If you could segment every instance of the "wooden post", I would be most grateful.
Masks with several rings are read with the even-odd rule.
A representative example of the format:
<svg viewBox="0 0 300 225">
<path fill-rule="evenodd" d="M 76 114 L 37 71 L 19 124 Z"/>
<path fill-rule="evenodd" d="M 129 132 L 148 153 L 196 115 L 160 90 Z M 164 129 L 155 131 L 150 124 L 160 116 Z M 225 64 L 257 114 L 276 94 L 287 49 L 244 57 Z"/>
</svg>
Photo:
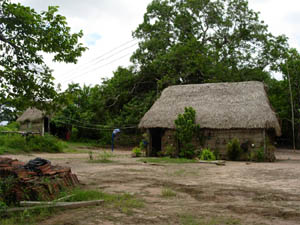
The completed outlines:
<svg viewBox="0 0 300 225">
<path fill-rule="evenodd" d="M 291 105 L 292 121 L 292 128 L 293 142 L 293 146 L 294 152 L 296 148 L 295 143 L 295 134 L 294 123 L 295 125 L 294 120 L 294 109 L 293 98 L 291 84 L 290 76 L 288 67 L 288 63 L 287 65 L 287 69 L 288 79 L 289 84 L 290 100 Z"/>
<path fill-rule="evenodd" d="M 264 154 L 266 154 L 266 134 L 265 129 L 263 129 L 263 133 L 264 145 Z"/>
</svg>

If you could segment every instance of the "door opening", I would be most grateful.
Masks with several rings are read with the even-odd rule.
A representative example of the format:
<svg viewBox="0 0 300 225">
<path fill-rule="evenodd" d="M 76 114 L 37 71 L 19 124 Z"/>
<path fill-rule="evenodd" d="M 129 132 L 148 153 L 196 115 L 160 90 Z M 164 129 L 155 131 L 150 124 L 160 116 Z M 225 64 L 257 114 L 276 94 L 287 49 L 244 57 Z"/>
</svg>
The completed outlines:
<svg viewBox="0 0 300 225">
<path fill-rule="evenodd" d="M 154 129 L 150 129 L 151 140 L 151 149 L 150 156 L 158 156 L 158 154 L 156 154 L 162 150 L 162 140 L 161 142 L 162 137 L 162 133 L 163 133 L 161 128 L 152 128 Z"/>
</svg>

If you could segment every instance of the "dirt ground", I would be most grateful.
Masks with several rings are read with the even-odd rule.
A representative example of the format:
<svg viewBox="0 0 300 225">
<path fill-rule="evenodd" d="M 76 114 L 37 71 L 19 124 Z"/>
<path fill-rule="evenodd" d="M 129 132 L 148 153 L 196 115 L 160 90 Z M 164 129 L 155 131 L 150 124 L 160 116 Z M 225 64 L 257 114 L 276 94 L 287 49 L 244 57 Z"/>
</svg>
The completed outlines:
<svg viewBox="0 0 300 225">
<path fill-rule="evenodd" d="M 51 160 L 52 164 L 58 164 L 71 167 L 73 172 L 77 175 L 84 188 L 98 189 L 110 193 L 131 193 L 144 200 L 144 207 L 135 209 L 130 213 L 124 213 L 118 210 L 101 206 L 62 211 L 41 223 L 45 225 L 55 224 L 74 225 L 102 224 L 106 225 L 113 224 L 257 224 L 278 224 L 283 225 L 300 224 L 300 151 L 279 150 L 276 152 L 277 162 L 271 163 L 226 162 L 226 166 L 220 166 L 209 164 L 191 163 L 183 164 L 145 163 L 137 158 L 131 158 L 130 152 L 118 148 L 114 153 L 115 157 L 111 158 L 114 162 L 110 163 L 88 163 L 88 153 L 68 154 L 40 154 L 9 156 L 26 161 L 36 157 L 40 157 Z M 172 191 L 173 195 L 168 197 L 164 196 L 163 190 Z M 94 156 L 104 149 L 94 149 Z"/>
</svg>

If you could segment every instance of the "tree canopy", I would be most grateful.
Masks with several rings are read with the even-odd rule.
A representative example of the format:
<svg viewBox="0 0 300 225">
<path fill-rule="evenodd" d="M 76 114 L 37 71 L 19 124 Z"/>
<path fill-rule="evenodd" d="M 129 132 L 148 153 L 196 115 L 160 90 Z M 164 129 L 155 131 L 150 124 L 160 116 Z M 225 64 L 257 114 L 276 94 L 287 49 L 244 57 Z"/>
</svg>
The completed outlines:
<svg viewBox="0 0 300 225">
<path fill-rule="evenodd" d="M 144 21 L 138 27 L 132 35 L 140 40 L 139 47 L 132 57 L 132 61 L 136 64 L 140 66 L 141 72 L 146 77 L 151 76 L 161 84 L 166 82 L 166 85 L 226 81 L 259 80 L 264 80 L 266 76 L 265 72 L 274 67 L 283 55 L 287 46 L 287 42 L 284 36 L 275 37 L 268 30 L 264 22 L 259 20 L 259 14 L 249 9 L 247 0 L 219 0 L 215 1 L 205 0 L 154 0 L 147 6 L 147 11 L 144 15 Z"/>
<path fill-rule="evenodd" d="M 56 94 L 50 68 L 45 63 L 42 53 L 48 53 L 53 54 L 53 61 L 72 63 L 76 63 L 77 59 L 86 49 L 79 41 L 83 34 L 82 32 L 72 34 L 70 27 L 67 26 L 67 22 L 64 16 L 57 14 L 58 7 L 53 6 L 49 6 L 47 11 L 37 13 L 34 9 L 19 4 L 11 3 L 10 0 L 2 0 L 0 3 L 0 94 L 1 104 L 5 104 L 7 99 L 20 99 L 29 101 L 33 104 L 50 100 Z"/>
</svg>

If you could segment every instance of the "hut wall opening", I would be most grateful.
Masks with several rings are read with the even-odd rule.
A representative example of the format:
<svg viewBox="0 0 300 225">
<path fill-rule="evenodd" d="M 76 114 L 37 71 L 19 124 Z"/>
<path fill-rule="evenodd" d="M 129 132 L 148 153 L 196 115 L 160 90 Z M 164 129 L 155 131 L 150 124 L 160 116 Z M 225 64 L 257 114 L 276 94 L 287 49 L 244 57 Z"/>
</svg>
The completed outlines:
<svg viewBox="0 0 300 225">
<path fill-rule="evenodd" d="M 158 156 L 158 154 L 156 154 L 162 150 L 162 136 L 163 132 L 162 128 L 153 128 L 151 129 L 150 130 L 150 134 L 151 140 L 150 147 L 150 151 L 148 155 L 151 156 Z"/>
</svg>

